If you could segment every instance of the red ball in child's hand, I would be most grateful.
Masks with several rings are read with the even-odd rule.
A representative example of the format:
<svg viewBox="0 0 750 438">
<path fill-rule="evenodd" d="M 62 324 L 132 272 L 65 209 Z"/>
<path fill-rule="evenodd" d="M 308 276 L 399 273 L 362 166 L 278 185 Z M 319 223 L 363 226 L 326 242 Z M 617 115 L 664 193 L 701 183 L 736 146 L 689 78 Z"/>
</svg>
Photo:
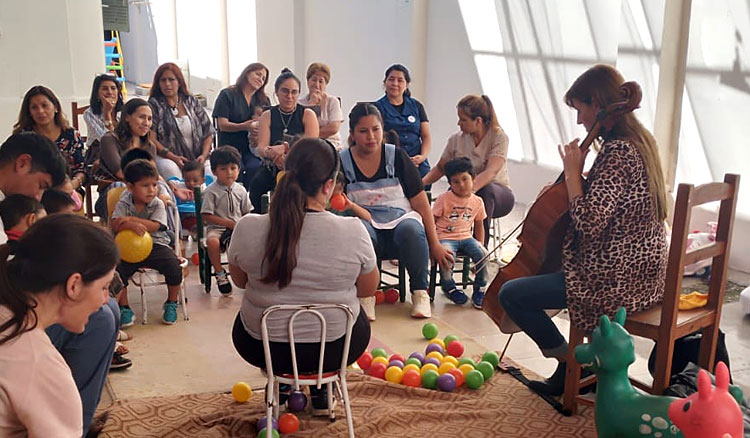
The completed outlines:
<svg viewBox="0 0 750 438">
<path fill-rule="evenodd" d="M 399 291 L 395 289 L 391 288 L 392 289 L 388 289 L 385 293 L 385 302 L 389 304 L 393 304 L 397 302 L 399 298 Z"/>
<path fill-rule="evenodd" d="M 376 290 L 375 295 L 376 306 L 377 305 L 382 304 L 385 300 L 385 295 L 383 291 L 381 290 Z"/>
<path fill-rule="evenodd" d="M 330 206 L 335 210 L 339 211 L 343 211 L 346 207 L 346 199 L 344 195 L 340 194 L 336 194 L 331 197 L 330 202 Z"/>
<path fill-rule="evenodd" d="M 194 253 L 191 257 L 191 260 L 194 265 L 199 265 L 200 260 L 199 255 L 198 253 Z"/>
</svg>

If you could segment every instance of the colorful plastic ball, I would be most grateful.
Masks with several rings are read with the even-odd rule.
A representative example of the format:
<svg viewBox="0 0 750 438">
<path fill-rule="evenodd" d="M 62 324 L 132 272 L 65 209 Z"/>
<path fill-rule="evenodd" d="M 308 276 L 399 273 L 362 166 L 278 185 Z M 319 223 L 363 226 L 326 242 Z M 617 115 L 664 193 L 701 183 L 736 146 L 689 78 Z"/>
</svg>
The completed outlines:
<svg viewBox="0 0 750 438">
<path fill-rule="evenodd" d="M 384 348 L 381 348 L 379 347 L 372 350 L 371 353 L 373 357 L 383 357 L 387 359 L 389 357 L 388 356 Z"/>
<path fill-rule="evenodd" d="M 459 369 L 455 368 L 450 370 L 449 371 L 448 373 L 454 376 L 456 380 L 456 387 L 460 387 L 464 384 L 465 380 L 465 376 L 463 372 Z"/>
<path fill-rule="evenodd" d="M 423 362 L 425 358 L 423 354 L 419 352 L 414 352 L 409 355 L 409 358 L 413 358 L 418 359 L 421 364 Z"/>
<path fill-rule="evenodd" d="M 438 371 L 438 366 L 434 364 L 429 363 L 424 365 L 423 365 L 420 371 L 420 372 L 423 376 L 427 371 L 434 371 L 436 374 Z"/>
<path fill-rule="evenodd" d="M 485 361 L 490 363 L 493 367 L 494 368 L 498 366 L 499 362 L 499 356 L 496 352 L 490 351 L 485 353 L 482 357 L 482 361 Z"/>
<path fill-rule="evenodd" d="M 365 351 L 357 360 L 358 365 L 362 370 L 367 371 L 370 367 L 372 363 L 373 357 L 371 353 L 367 351 Z"/>
<path fill-rule="evenodd" d="M 259 437 L 257 438 L 267 438 L 266 430 L 265 428 L 260 430 L 257 436 Z M 279 433 L 276 429 L 272 429 L 271 437 L 274 438 L 278 438 L 280 437 Z"/>
<path fill-rule="evenodd" d="M 385 302 L 388 304 L 393 304 L 397 302 L 399 300 L 400 296 L 399 291 L 395 289 L 392 288 L 385 291 Z"/>
<path fill-rule="evenodd" d="M 235 400 L 240 403 L 244 403 L 248 401 L 251 397 L 252 393 L 251 387 L 247 383 L 243 382 L 238 382 L 233 385 L 232 390 L 232 395 Z"/>
<path fill-rule="evenodd" d="M 403 367 L 403 369 L 404 373 L 405 373 L 410 370 L 414 370 L 415 371 L 420 372 L 421 367 L 412 363 L 413 364 L 408 364 Z"/>
<path fill-rule="evenodd" d="M 440 366 L 441 364 L 440 360 L 434 357 L 429 357 L 428 359 L 427 357 L 423 363 L 424 364 L 433 364 L 436 368 Z"/>
<path fill-rule="evenodd" d="M 261 430 L 265 428 L 266 428 L 267 421 L 267 417 L 265 416 L 259 419 L 256 426 L 257 430 Z M 271 416 L 273 429 L 278 430 L 278 423 L 276 419 L 272 417 Z"/>
<path fill-rule="evenodd" d="M 418 367 L 418 368 L 421 367 L 422 363 L 422 361 L 417 358 L 413 357 L 411 357 L 405 361 L 405 366 L 411 364 L 412 364 Z"/>
<path fill-rule="evenodd" d="M 430 340 L 435 338 L 438 334 L 438 330 L 437 326 L 433 323 L 427 323 L 423 325 L 422 330 L 422 334 L 425 339 Z"/>
<path fill-rule="evenodd" d="M 151 235 L 147 232 L 140 236 L 128 228 L 117 233 L 115 237 L 115 243 L 119 249 L 120 255 L 122 260 L 129 263 L 137 263 L 146 259 L 150 254 L 153 247 L 153 243 Z"/>
<path fill-rule="evenodd" d="M 421 381 L 422 387 L 429 389 L 434 389 L 437 387 L 437 383 L 439 376 L 438 372 L 433 370 L 428 370 L 423 372 L 421 376 Z"/>
<path fill-rule="evenodd" d="M 429 343 L 431 344 L 428 344 L 425 350 L 425 354 L 428 354 L 433 352 L 436 351 L 442 354 L 444 350 L 443 349 L 439 344 L 433 343 Z"/>
<path fill-rule="evenodd" d="M 385 302 L 385 295 L 383 291 L 381 290 L 376 290 L 375 295 L 376 306 L 377 305 L 379 305 Z"/>
<path fill-rule="evenodd" d="M 442 391 L 447 392 L 451 392 L 455 390 L 457 383 L 455 376 L 449 373 L 439 375 L 437 382 L 437 387 Z"/>
<path fill-rule="evenodd" d="M 405 362 L 405 358 L 400 354 L 398 353 L 394 353 L 396 354 L 392 354 L 389 358 L 389 361 L 396 360 L 400 360 L 401 362 Z"/>
<path fill-rule="evenodd" d="M 279 417 L 278 424 L 279 431 L 283 434 L 293 433 L 298 431 L 300 426 L 299 420 L 295 414 L 289 413 L 285 413 Z"/>
<path fill-rule="evenodd" d="M 200 261 L 200 258 L 198 253 L 194 253 L 191 257 L 191 260 L 194 265 L 199 265 Z"/>
<path fill-rule="evenodd" d="M 476 369 L 470 364 L 466 363 L 458 366 L 460 367 L 456 368 L 459 369 L 464 375 L 464 376 L 469 372 Z"/>
<path fill-rule="evenodd" d="M 292 391 L 289 396 L 287 404 L 290 411 L 295 412 L 299 412 L 305 409 L 307 402 L 307 398 L 304 392 L 300 391 Z"/>
<path fill-rule="evenodd" d="M 465 382 L 467 387 L 471 389 L 479 389 L 484 383 L 484 376 L 479 370 L 473 370 L 465 375 Z"/>
<path fill-rule="evenodd" d="M 460 341 L 456 340 L 454 340 L 447 344 L 446 349 L 446 350 L 451 356 L 458 357 L 462 356 L 464 352 L 464 347 Z"/>
<path fill-rule="evenodd" d="M 331 197 L 330 201 L 330 205 L 332 209 L 339 211 L 343 211 L 346 207 L 346 198 L 341 194 L 336 194 Z"/>
<path fill-rule="evenodd" d="M 443 356 L 444 355 L 437 351 L 432 351 L 426 355 L 426 359 L 431 358 L 433 358 L 439 361 L 440 362 L 442 362 Z"/>
<path fill-rule="evenodd" d="M 458 366 L 458 360 L 454 357 L 450 355 L 445 355 L 443 358 L 442 363 L 450 362 L 451 363 L 456 367 Z"/>
<path fill-rule="evenodd" d="M 400 360 L 396 359 L 392 359 L 394 360 L 389 361 L 389 367 L 390 367 L 394 366 L 400 368 L 398 369 L 403 369 L 404 365 L 404 363 Z"/>
<path fill-rule="evenodd" d="M 389 361 L 385 357 L 379 356 L 375 357 L 374 357 L 371 362 L 371 366 L 377 363 L 381 363 L 387 366 L 389 365 Z"/>
<path fill-rule="evenodd" d="M 490 363 L 486 361 L 482 361 L 476 366 L 476 370 L 481 372 L 482 373 L 485 380 L 485 381 L 490 379 L 494 373 L 494 368 L 491 363 Z"/>
<path fill-rule="evenodd" d="M 400 367 L 394 366 L 390 366 L 386 371 L 385 376 L 385 380 L 386 380 L 392 383 L 397 383 L 395 384 L 401 383 L 403 376 L 403 371 Z"/>
<path fill-rule="evenodd" d="M 447 336 L 443 339 L 445 346 L 449 345 L 452 341 L 460 339 L 458 337 L 458 336 L 452 334 Z"/>
<path fill-rule="evenodd" d="M 433 339 L 428 342 L 432 344 L 439 344 L 443 351 L 445 351 L 445 344 L 442 339 L 436 338 Z"/>
<path fill-rule="evenodd" d="M 413 387 L 419 387 L 421 384 L 421 376 L 419 372 L 412 370 L 407 370 L 403 375 L 402 380 L 402 384 L 406 386 Z"/>
<path fill-rule="evenodd" d="M 282 170 L 278 172 L 276 178 L 276 183 L 278 184 L 279 182 L 283 177 L 286 171 Z"/>
<path fill-rule="evenodd" d="M 476 364 L 474 360 L 470 358 L 466 357 L 464 358 L 459 359 L 459 363 L 458 361 L 459 366 L 466 364 L 468 364 L 472 366 L 472 368 L 475 368 Z"/>
<path fill-rule="evenodd" d="M 444 362 L 439 366 L 438 371 L 439 374 L 442 375 L 449 372 L 451 369 L 455 369 L 456 368 L 454 364 L 449 362 Z"/>
<path fill-rule="evenodd" d="M 385 379 L 385 374 L 387 369 L 387 365 L 384 363 L 373 363 L 370 368 L 369 370 L 369 374 L 373 377 L 381 379 Z"/>
</svg>

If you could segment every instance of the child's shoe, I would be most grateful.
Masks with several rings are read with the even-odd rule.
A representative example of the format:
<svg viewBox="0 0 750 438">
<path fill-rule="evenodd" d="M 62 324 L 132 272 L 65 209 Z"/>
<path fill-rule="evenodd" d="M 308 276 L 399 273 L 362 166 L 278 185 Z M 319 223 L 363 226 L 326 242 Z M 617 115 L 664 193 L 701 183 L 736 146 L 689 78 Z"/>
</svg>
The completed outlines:
<svg viewBox="0 0 750 438">
<path fill-rule="evenodd" d="M 472 303 L 474 307 L 481 310 L 482 308 L 483 301 L 485 294 L 485 288 L 482 288 L 475 290 L 472 296 Z"/>
<path fill-rule="evenodd" d="M 130 307 L 124 306 L 120 308 L 120 318 L 121 322 L 120 324 L 120 328 L 126 328 L 134 325 L 135 317 L 134 313 Z"/>
<path fill-rule="evenodd" d="M 177 301 L 168 301 L 164 302 L 163 308 L 164 312 L 163 313 L 163 318 L 162 320 L 164 324 L 171 325 L 175 324 L 177 320 Z"/>
<path fill-rule="evenodd" d="M 451 291 L 443 291 L 444 294 L 453 302 L 458 305 L 462 305 L 467 302 L 468 298 L 464 292 L 454 287 Z"/>
<path fill-rule="evenodd" d="M 216 279 L 219 291 L 223 296 L 228 297 L 232 295 L 232 286 L 228 278 L 226 271 L 216 272 Z"/>
<path fill-rule="evenodd" d="M 360 298 L 359 300 L 362 307 L 364 311 L 367 316 L 369 321 L 376 321 L 375 311 L 376 299 L 374 295 L 370 297 Z"/>
</svg>

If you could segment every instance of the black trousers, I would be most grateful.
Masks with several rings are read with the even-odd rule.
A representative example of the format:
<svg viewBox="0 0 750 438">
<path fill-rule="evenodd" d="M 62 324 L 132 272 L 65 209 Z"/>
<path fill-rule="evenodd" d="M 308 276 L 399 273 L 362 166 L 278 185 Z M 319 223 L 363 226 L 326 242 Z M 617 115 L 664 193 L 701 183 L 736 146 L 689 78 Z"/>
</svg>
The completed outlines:
<svg viewBox="0 0 750 438">
<path fill-rule="evenodd" d="M 274 167 L 272 170 L 267 164 L 261 164 L 250 183 L 249 194 L 254 213 L 260 213 L 262 205 L 262 196 L 269 191 L 274 189 L 276 184 L 276 177 L 278 170 Z"/>
</svg>

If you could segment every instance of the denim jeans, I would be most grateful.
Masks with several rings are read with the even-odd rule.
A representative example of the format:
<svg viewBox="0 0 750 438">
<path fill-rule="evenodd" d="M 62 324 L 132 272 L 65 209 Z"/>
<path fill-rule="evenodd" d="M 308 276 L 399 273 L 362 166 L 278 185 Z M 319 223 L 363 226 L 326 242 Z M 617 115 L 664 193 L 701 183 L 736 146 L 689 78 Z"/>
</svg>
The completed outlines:
<svg viewBox="0 0 750 438">
<path fill-rule="evenodd" d="M 428 290 L 428 274 L 429 250 L 425 231 L 423 225 L 415 219 L 410 218 L 398 223 L 394 229 L 386 230 L 375 229 L 369 221 L 362 221 L 369 234 L 378 259 L 398 258 L 399 263 L 403 264 L 409 275 L 410 290 Z"/>
<path fill-rule="evenodd" d="M 499 293 L 499 301 L 509 317 L 534 341 L 541 350 L 545 357 L 565 358 L 567 354 L 567 344 L 564 338 L 545 310 L 550 309 L 567 309 L 565 281 L 564 274 L 559 272 L 512 279 L 503 285 Z"/>
<path fill-rule="evenodd" d="M 459 240 L 439 240 L 444 247 L 453 251 L 454 256 L 460 252 L 467 255 L 475 263 L 485 256 L 487 252 L 480 242 L 473 238 Z M 449 292 L 456 288 L 456 284 L 453 278 L 453 265 L 449 271 L 440 266 L 440 286 L 444 291 Z M 485 287 L 487 283 L 486 265 L 486 261 L 476 273 L 474 281 L 474 291 Z"/>
</svg>

